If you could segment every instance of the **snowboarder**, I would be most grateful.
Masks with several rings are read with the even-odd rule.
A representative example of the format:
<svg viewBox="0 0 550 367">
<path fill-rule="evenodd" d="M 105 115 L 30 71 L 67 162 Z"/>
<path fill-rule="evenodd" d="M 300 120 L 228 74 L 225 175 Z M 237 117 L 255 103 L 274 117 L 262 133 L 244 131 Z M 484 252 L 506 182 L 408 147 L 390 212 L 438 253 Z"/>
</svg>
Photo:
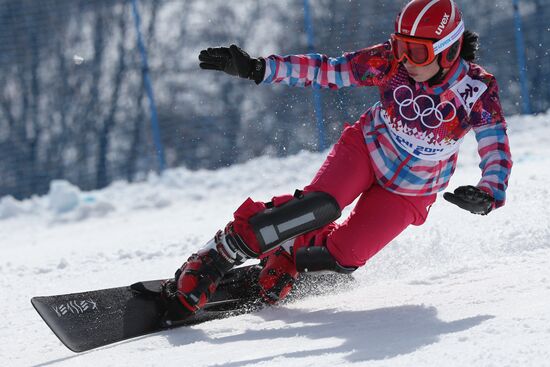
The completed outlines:
<svg viewBox="0 0 550 367">
<path fill-rule="evenodd" d="M 478 144 L 482 177 L 476 186 L 463 186 L 443 195 L 446 200 L 472 213 L 484 215 L 503 205 L 512 163 L 504 119 L 499 100 L 497 83 L 494 77 L 474 62 L 478 45 L 478 35 L 465 29 L 460 10 L 452 0 L 412 0 L 404 7 L 395 20 L 395 31 L 386 42 L 335 58 L 314 54 L 252 58 L 237 46 L 211 48 L 201 51 L 199 57 L 201 69 L 217 70 L 254 81 L 258 84 L 283 83 L 293 86 L 336 89 L 351 86 L 374 86 L 380 91 L 380 100 L 363 114 L 355 124 L 347 126 L 311 183 L 293 195 L 276 196 L 268 203 L 248 199 L 235 211 L 233 220 L 177 271 L 175 279 L 165 284 L 166 297 L 177 299 L 178 312 L 190 314 L 201 308 L 215 291 L 219 281 L 227 271 L 248 259 L 260 258 L 263 267 L 259 277 L 260 297 L 273 304 L 287 296 L 299 271 L 327 270 L 348 273 L 360 267 L 411 224 L 418 226 L 424 223 L 438 192 L 444 190 L 455 170 L 459 147 L 465 135 L 473 128 Z M 334 223 L 342 210 L 356 199 L 360 198 L 348 218 L 341 224 Z"/>
</svg>

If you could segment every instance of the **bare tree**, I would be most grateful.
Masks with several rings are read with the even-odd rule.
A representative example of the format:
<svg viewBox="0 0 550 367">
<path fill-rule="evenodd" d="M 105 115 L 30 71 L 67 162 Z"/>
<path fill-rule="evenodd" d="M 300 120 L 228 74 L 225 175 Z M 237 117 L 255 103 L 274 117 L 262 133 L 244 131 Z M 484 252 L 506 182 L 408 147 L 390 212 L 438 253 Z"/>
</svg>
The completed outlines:
<svg viewBox="0 0 550 367">
<path fill-rule="evenodd" d="M 98 128 L 98 146 L 96 164 L 96 188 L 103 188 L 109 183 L 107 161 L 107 157 L 109 146 L 109 141 L 111 132 L 115 125 L 115 115 L 118 109 L 121 96 L 121 87 L 124 80 L 127 67 L 125 59 L 126 52 L 125 45 L 126 38 L 127 16 L 126 10 L 127 6 L 123 4 L 119 7 L 118 22 L 119 37 L 118 46 L 118 62 L 116 70 L 114 72 L 114 80 L 112 84 L 112 92 L 110 99 L 107 115 L 103 119 L 102 124 Z"/>
</svg>

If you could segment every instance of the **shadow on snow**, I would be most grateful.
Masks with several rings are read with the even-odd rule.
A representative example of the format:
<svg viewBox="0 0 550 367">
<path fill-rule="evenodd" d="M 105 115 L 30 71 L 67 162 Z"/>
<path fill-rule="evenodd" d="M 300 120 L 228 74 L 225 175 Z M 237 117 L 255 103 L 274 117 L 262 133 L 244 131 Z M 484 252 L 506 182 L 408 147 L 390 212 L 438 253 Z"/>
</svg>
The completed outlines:
<svg viewBox="0 0 550 367">
<path fill-rule="evenodd" d="M 214 344 L 259 340 L 266 340 L 266 351 L 269 351 L 270 340 L 301 337 L 312 339 L 337 338 L 342 340 L 342 345 L 321 349 L 307 349 L 250 360 L 240 360 L 223 366 L 240 366 L 244 364 L 254 364 L 280 357 L 293 358 L 316 356 L 324 354 L 347 354 L 346 359 L 350 362 L 385 359 L 413 352 L 423 347 L 438 342 L 441 335 L 463 331 L 472 328 L 494 317 L 489 315 L 483 315 L 447 322 L 438 318 L 436 308 L 416 305 L 401 306 L 362 311 L 341 311 L 330 309 L 310 312 L 306 310 L 279 308 L 265 310 L 255 314 L 267 321 L 280 320 L 285 322 L 285 327 L 262 330 L 247 330 L 240 334 L 216 338 L 207 338 L 207 342 Z M 180 329 L 166 334 L 170 343 L 175 346 L 190 344 L 189 329 Z M 300 326 L 290 327 L 294 323 L 300 323 Z"/>
</svg>

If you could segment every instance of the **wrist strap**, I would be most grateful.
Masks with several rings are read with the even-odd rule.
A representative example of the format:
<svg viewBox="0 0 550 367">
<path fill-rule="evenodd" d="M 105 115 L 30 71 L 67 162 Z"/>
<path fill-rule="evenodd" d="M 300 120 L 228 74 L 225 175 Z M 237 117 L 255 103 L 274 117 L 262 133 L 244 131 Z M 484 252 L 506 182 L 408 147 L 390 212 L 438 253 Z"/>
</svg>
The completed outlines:
<svg viewBox="0 0 550 367">
<path fill-rule="evenodd" d="M 256 84 L 260 84 L 263 80 L 265 75 L 266 65 L 266 64 L 265 60 L 261 58 L 256 58 L 258 59 L 252 59 L 251 62 L 251 69 L 249 77 L 249 79 L 254 80 Z"/>
</svg>

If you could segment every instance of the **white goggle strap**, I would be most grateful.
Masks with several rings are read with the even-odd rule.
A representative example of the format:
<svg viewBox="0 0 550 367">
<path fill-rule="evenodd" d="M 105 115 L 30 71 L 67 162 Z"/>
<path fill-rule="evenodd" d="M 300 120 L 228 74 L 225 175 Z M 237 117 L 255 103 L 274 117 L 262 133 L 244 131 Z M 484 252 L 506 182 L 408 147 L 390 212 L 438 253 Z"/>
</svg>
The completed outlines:
<svg viewBox="0 0 550 367">
<path fill-rule="evenodd" d="M 458 41 L 464 32 L 465 28 L 463 21 L 461 20 L 459 24 L 452 32 L 442 39 L 438 41 L 433 44 L 434 55 L 438 55 L 457 41 Z"/>
</svg>

